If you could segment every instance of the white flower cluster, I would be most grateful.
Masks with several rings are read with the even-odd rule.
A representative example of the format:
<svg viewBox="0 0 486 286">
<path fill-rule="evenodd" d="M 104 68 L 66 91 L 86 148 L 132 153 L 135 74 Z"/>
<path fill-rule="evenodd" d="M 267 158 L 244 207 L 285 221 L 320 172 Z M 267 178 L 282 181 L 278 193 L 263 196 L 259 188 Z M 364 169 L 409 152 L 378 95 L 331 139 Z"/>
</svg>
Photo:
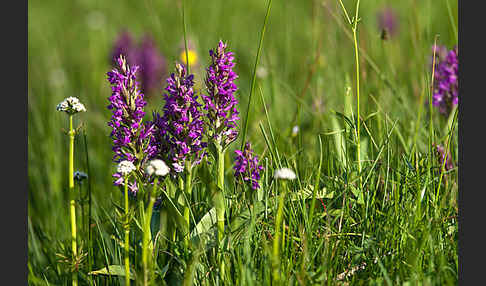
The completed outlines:
<svg viewBox="0 0 486 286">
<path fill-rule="evenodd" d="M 118 164 L 117 171 L 118 172 L 124 176 L 125 176 L 136 170 L 136 168 L 132 162 L 127 160 L 123 160 L 125 161 L 122 161 Z"/>
<path fill-rule="evenodd" d="M 69 114 L 74 114 L 80 112 L 86 112 L 86 109 L 84 105 L 80 102 L 78 98 L 74 97 L 69 97 L 65 99 L 62 102 L 57 105 L 56 110 L 65 112 Z"/>
<path fill-rule="evenodd" d="M 274 178 L 277 179 L 292 180 L 296 178 L 296 175 L 291 169 L 287 168 L 283 168 L 275 170 L 274 174 Z"/>
<path fill-rule="evenodd" d="M 150 175 L 154 174 L 157 176 L 164 176 L 168 174 L 170 170 L 169 168 L 163 160 L 158 159 L 154 159 L 149 162 L 146 168 L 146 171 L 148 175 Z"/>
</svg>

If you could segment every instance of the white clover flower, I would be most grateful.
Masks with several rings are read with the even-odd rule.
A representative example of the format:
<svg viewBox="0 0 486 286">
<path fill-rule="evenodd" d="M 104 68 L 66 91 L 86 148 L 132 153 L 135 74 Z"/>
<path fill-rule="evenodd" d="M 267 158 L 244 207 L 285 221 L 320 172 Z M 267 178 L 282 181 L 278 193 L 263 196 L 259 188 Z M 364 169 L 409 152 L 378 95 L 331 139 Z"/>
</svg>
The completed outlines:
<svg viewBox="0 0 486 286">
<path fill-rule="evenodd" d="M 146 171 L 148 175 L 150 175 L 154 174 L 157 176 L 164 176 L 168 174 L 170 170 L 169 168 L 163 160 L 158 159 L 154 159 L 149 162 L 146 168 Z"/>
<path fill-rule="evenodd" d="M 84 105 L 80 102 L 78 98 L 74 97 L 69 97 L 57 105 L 56 110 L 65 112 L 71 115 L 80 112 L 86 112 L 86 109 Z"/>
<path fill-rule="evenodd" d="M 291 169 L 287 168 L 283 168 L 275 170 L 274 174 L 274 178 L 276 179 L 291 180 L 292 180 L 296 178 L 296 174 Z"/>
<path fill-rule="evenodd" d="M 136 170 L 136 168 L 132 162 L 127 160 L 124 160 L 119 163 L 117 168 L 117 172 L 125 176 Z"/>
<path fill-rule="evenodd" d="M 295 137 L 298 133 L 300 130 L 299 126 L 297 125 L 295 125 L 292 129 L 292 136 Z"/>
</svg>

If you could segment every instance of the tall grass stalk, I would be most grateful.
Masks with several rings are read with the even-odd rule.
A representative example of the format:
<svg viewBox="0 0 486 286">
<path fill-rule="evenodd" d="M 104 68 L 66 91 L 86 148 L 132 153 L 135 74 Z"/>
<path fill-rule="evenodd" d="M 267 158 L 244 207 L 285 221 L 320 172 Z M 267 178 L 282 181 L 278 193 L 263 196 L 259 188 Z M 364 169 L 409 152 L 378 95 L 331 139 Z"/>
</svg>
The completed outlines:
<svg viewBox="0 0 486 286">
<path fill-rule="evenodd" d="M 72 248 L 73 262 L 77 264 L 77 247 L 76 214 L 76 210 L 74 188 L 74 147 L 75 131 L 73 128 L 73 115 L 69 115 L 69 162 L 69 169 L 68 173 L 69 179 L 69 193 L 71 198 L 70 201 L 70 208 L 71 230 L 71 236 Z M 72 274 L 72 286 L 78 286 L 77 266 Z"/>
<path fill-rule="evenodd" d="M 362 187 L 361 164 L 360 155 L 361 151 L 360 136 L 360 78 L 359 57 L 359 53 L 357 37 L 357 25 L 359 20 L 358 16 L 360 0 L 357 0 L 356 7 L 355 16 L 353 24 L 353 34 L 355 53 L 356 75 L 356 82 L 357 104 L 357 120 L 356 124 L 357 144 L 357 150 L 358 170 L 359 176 L 360 188 L 362 191 Z"/>
<path fill-rule="evenodd" d="M 316 194 L 319 188 L 320 179 L 321 171 L 323 157 L 322 142 L 321 137 L 322 136 L 318 135 L 319 149 L 320 150 L 319 163 L 316 175 L 312 197 L 311 205 L 309 213 L 309 228 L 312 229 L 312 224 L 314 215 L 316 196 Z"/>
<path fill-rule="evenodd" d="M 187 39 L 186 27 L 185 14 L 185 4 L 186 0 L 182 0 L 182 17 L 183 33 L 185 50 L 186 62 L 187 73 L 189 76 L 190 72 L 190 67 L 188 50 Z"/>
<path fill-rule="evenodd" d="M 429 111 L 429 130 L 428 147 L 429 157 L 433 159 L 433 144 L 435 140 L 434 136 L 433 105 L 432 104 L 433 100 L 434 79 L 435 75 L 436 59 L 436 53 L 437 41 L 438 35 L 436 35 L 434 39 L 433 59 L 432 64 L 432 71 L 431 75 L 430 88 L 428 89 L 429 93 L 428 99 Z M 432 160 L 428 160 L 428 167 L 427 165 L 429 179 L 431 177 L 430 170 L 431 170 Z"/>
<path fill-rule="evenodd" d="M 453 121 L 450 129 L 448 138 L 447 143 L 445 148 L 443 161 L 441 165 L 439 181 L 437 187 L 435 198 L 437 202 L 442 179 L 445 171 L 445 165 L 449 156 L 449 149 L 450 143 L 455 127 L 455 122 L 457 118 L 458 109 L 456 108 L 455 108 Z"/>
<path fill-rule="evenodd" d="M 246 137 L 248 125 L 248 119 L 251 106 L 251 102 L 252 96 L 254 90 L 256 79 L 256 72 L 261 52 L 261 50 L 263 46 L 263 41 L 266 27 L 270 11 L 272 0 L 269 0 L 267 8 L 263 26 L 261 31 L 259 44 L 255 61 L 255 64 L 254 64 L 250 91 L 248 99 L 248 103 L 245 118 L 244 117 L 243 133 L 242 137 L 240 150 L 243 150 L 246 142 Z"/>
<path fill-rule="evenodd" d="M 355 17 L 351 20 L 344 5 L 341 0 L 339 2 L 348 22 L 351 25 L 351 29 L 353 33 L 353 38 L 355 54 L 356 79 L 356 85 L 357 107 L 356 130 L 357 157 L 358 165 L 358 169 L 360 188 L 362 190 L 361 162 L 361 158 L 360 154 L 361 152 L 360 129 L 360 79 L 359 56 L 359 50 L 357 36 L 357 26 L 359 19 L 358 17 L 359 13 L 359 8 L 360 0 L 356 1 Z"/>
<path fill-rule="evenodd" d="M 93 249 L 92 238 L 91 224 L 92 218 L 92 199 L 91 178 L 90 167 L 88 147 L 86 131 L 83 128 L 83 137 L 86 162 L 86 169 L 88 176 L 87 181 L 88 179 L 88 221 L 87 225 L 88 241 L 88 269 L 91 270 L 94 263 Z M 93 282 L 90 277 L 90 283 L 92 286 Z"/>
</svg>

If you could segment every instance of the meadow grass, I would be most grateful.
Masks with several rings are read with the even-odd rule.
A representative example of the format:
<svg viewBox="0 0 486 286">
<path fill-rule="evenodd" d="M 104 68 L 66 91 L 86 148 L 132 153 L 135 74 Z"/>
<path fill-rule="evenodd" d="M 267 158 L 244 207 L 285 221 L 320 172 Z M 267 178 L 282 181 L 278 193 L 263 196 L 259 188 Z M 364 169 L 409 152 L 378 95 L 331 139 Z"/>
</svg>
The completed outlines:
<svg viewBox="0 0 486 286">
<path fill-rule="evenodd" d="M 392 3 L 399 16 L 399 34 L 383 41 L 376 26 L 375 15 L 386 1 L 360 1 L 356 45 L 348 18 L 357 14 L 355 1 L 309 1 L 272 1 L 269 14 L 270 1 L 140 1 L 120 3 L 101 1 L 29 1 L 28 44 L 28 170 L 29 184 L 28 203 L 29 285 L 70 285 L 72 277 L 68 174 L 68 125 L 65 116 L 53 110 L 64 97 L 77 96 L 86 106 L 88 112 L 74 116 L 74 127 L 82 126 L 74 142 L 74 169 L 88 173 L 88 180 L 76 184 L 78 255 L 82 258 L 76 271 L 79 285 L 126 285 L 123 276 L 87 274 L 114 265 L 124 265 L 124 193 L 113 185 L 111 176 L 115 169 L 107 122 L 111 115 L 106 108 L 111 91 L 105 75 L 111 68 L 109 57 L 111 45 L 123 26 L 140 35 L 150 30 L 171 68 L 179 56 L 178 45 L 186 36 L 194 41 L 200 65 L 192 68 L 198 89 L 204 85 L 204 69 L 209 63 L 208 51 L 222 38 L 235 54 L 240 116 L 240 135 L 251 141 L 264 167 L 259 191 L 234 183 L 232 165 L 235 149 L 246 142 L 240 138 L 224 153 L 223 187 L 226 199 L 224 245 L 218 257 L 216 226 L 210 222 L 215 215 L 209 193 L 216 187 L 215 172 L 205 160 L 193 170 L 189 213 L 190 248 L 184 239 L 167 240 L 153 232 L 155 283 L 173 285 L 272 285 L 272 262 L 278 259 L 280 278 L 287 285 L 456 285 L 458 277 L 457 235 L 458 231 L 457 138 L 456 112 L 445 118 L 431 104 L 431 70 L 429 62 L 434 41 L 450 48 L 457 44 L 457 4 L 453 1 L 398 1 Z M 144 222 L 138 220 L 143 215 L 132 214 L 129 251 L 135 286 L 143 281 L 142 247 Z M 275 225 L 281 186 L 273 177 L 274 171 L 287 166 L 295 171 L 298 179 L 287 182 L 287 191 L 282 210 L 282 225 Z M 456 167 L 444 173 L 433 148 L 435 142 L 449 147 Z M 148 97 L 148 114 L 163 107 L 162 90 Z M 157 231 L 162 211 L 154 210 L 151 228 Z M 359 113 L 356 89 L 356 59 L 359 64 Z M 272 250 L 275 236 L 280 238 L 278 256 Z M 267 69 L 266 77 L 256 76 L 258 66 Z M 220 260 L 224 260 L 225 272 L 220 275 Z M 123 268 L 110 270 L 112 274 L 124 272 Z"/>
</svg>

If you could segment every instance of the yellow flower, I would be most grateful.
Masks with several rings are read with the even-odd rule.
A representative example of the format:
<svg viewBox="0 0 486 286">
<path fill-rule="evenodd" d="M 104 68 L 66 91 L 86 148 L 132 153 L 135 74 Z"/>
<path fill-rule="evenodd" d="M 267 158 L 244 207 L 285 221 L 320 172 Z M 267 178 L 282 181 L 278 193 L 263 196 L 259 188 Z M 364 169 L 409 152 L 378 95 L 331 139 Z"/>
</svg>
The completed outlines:
<svg viewBox="0 0 486 286">
<path fill-rule="evenodd" d="M 191 67 L 196 65 L 197 63 L 198 58 L 196 52 L 192 50 L 189 49 L 188 52 L 189 64 Z M 186 65 L 186 55 L 185 50 L 183 50 L 180 55 L 180 58 L 182 62 Z"/>
</svg>

